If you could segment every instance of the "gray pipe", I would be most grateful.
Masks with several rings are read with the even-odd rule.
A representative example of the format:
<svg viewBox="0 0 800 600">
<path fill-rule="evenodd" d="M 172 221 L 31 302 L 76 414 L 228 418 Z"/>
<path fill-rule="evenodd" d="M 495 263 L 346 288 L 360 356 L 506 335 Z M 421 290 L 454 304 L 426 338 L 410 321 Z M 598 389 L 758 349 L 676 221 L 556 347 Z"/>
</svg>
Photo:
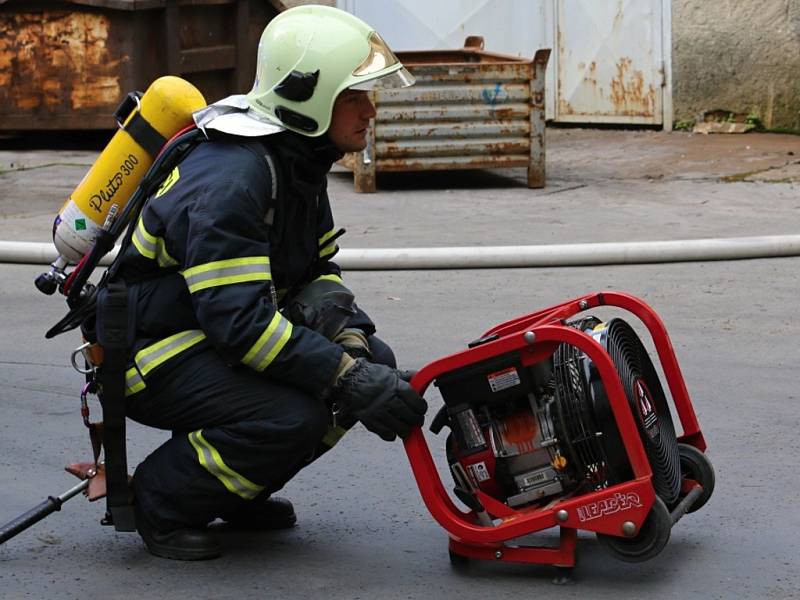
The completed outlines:
<svg viewBox="0 0 800 600">
<path fill-rule="evenodd" d="M 779 235 L 750 237 L 614 243 L 590 243 L 520 246 L 348 249 L 343 249 L 336 255 L 336 261 L 344 270 L 394 270 L 550 267 L 573 266 L 727 260 L 796 256 L 800 255 L 800 235 Z M 0 263 L 50 264 L 57 255 L 54 245 L 45 243 L 0 241 Z M 116 253 L 116 249 L 104 258 L 101 264 L 108 265 Z"/>
</svg>

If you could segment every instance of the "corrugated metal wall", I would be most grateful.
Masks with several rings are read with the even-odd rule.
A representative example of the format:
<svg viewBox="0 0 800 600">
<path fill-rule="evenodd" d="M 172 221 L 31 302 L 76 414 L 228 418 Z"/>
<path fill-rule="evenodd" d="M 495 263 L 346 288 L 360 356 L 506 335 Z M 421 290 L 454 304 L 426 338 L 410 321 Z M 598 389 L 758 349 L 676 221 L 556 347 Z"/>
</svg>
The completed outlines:
<svg viewBox="0 0 800 600">
<path fill-rule="evenodd" d="M 400 59 L 418 81 L 409 88 L 376 91 L 372 93 L 377 115 L 368 135 L 368 147 L 364 152 L 348 156 L 347 164 L 355 173 L 355 188 L 360 191 L 375 191 L 375 172 L 510 167 L 526 167 L 529 187 L 544 187 L 544 77 L 549 51 L 540 51 L 532 61 L 482 51 L 478 38 L 467 41 L 475 45 L 460 51 L 398 52 Z"/>
</svg>

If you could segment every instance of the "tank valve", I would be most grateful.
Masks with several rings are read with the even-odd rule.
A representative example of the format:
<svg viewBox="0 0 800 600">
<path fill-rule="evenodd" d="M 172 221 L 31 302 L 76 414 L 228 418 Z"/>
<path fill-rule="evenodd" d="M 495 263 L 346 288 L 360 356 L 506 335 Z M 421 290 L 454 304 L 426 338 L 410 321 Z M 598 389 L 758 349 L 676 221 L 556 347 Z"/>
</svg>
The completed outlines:
<svg viewBox="0 0 800 600">
<path fill-rule="evenodd" d="M 64 257 L 60 256 L 52 263 L 49 271 L 41 274 L 35 279 L 35 285 L 38 290 L 47 295 L 53 295 L 62 283 L 63 284 L 67 277 L 65 270 L 68 262 Z"/>
</svg>

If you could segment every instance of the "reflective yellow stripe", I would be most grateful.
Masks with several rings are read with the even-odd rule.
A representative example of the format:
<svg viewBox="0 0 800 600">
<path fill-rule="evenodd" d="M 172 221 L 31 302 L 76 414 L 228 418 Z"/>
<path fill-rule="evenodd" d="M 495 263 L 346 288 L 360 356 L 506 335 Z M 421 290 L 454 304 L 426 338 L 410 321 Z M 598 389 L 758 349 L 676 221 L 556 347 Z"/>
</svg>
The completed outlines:
<svg viewBox="0 0 800 600">
<path fill-rule="evenodd" d="M 326 241 L 335 235 L 337 231 L 336 229 L 333 229 L 328 232 L 318 239 L 318 245 L 320 248 L 319 253 L 319 257 L 324 258 L 330 255 L 335 254 L 338 250 L 338 246 L 334 240 L 331 244 L 324 245 Z"/>
<path fill-rule="evenodd" d="M 242 360 L 243 363 L 258 371 L 262 371 L 267 368 L 283 348 L 290 337 L 292 332 L 292 324 L 279 313 L 276 312 L 267 327 L 255 343 L 246 354 Z"/>
<path fill-rule="evenodd" d="M 135 366 L 126 371 L 125 378 L 125 396 L 133 395 L 146 387 L 145 383 L 142 377 L 139 373 Z"/>
<path fill-rule="evenodd" d="M 148 373 L 161 364 L 192 346 L 200 342 L 206 338 L 205 334 L 199 330 L 187 330 L 171 336 L 153 344 L 139 351 L 134 358 L 137 367 L 142 376 L 146 377 Z"/>
<path fill-rule="evenodd" d="M 146 388 L 145 375 L 167 360 L 205 339 L 205 335 L 200 330 L 188 330 L 174 335 L 159 341 L 144 348 L 137 353 L 134 359 L 135 365 L 127 370 L 125 376 L 125 397 L 131 396 Z"/>
<path fill-rule="evenodd" d="M 145 228 L 142 217 L 140 217 L 132 237 L 132 242 L 141 255 L 152 260 L 154 260 L 156 256 L 156 237 L 150 234 Z"/>
<path fill-rule="evenodd" d="M 335 234 L 337 230 L 336 229 L 332 229 L 319 238 L 319 243 L 320 247 L 322 245 Z"/>
<path fill-rule="evenodd" d="M 321 250 L 320 249 L 319 256 L 321 258 L 325 258 L 334 255 L 339 249 L 337 243 L 333 243 L 327 246 Z"/>
<path fill-rule="evenodd" d="M 191 293 L 212 287 L 245 282 L 264 281 L 271 281 L 270 262 L 269 257 L 263 256 L 221 260 L 203 264 L 187 269 L 182 272 Z"/>
<path fill-rule="evenodd" d="M 170 267 L 178 264 L 178 262 L 170 256 L 166 250 L 163 238 L 157 237 L 151 234 L 146 230 L 141 216 L 138 221 L 132 237 L 132 241 L 135 247 L 143 257 L 153 260 L 157 260 L 160 267 Z"/>
<path fill-rule="evenodd" d="M 176 166 L 162 183 L 156 193 L 154 197 L 157 198 L 164 194 L 178 181 L 180 177 L 179 168 Z"/>
<path fill-rule="evenodd" d="M 160 267 L 169 267 L 177 265 L 178 261 L 171 257 L 166 250 L 165 246 L 165 242 L 163 238 L 157 238 L 157 261 Z"/>
<path fill-rule="evenodd" d="M 328 426 L 326 433 L 321 441 L 323 445 L 333 448 L 349 430 L 339 426 L 334 427 L 332 426 Z"/>
<path fill-rule="evenodd" d="M 333 274 L 329 274 L 327 275 L 323 275 L 317 278 L 315 281 L 330 281 L 338 283 L 343 285 L 343 280 L 339 275 Z"/>
<path fill-rule="evenodd" d="M 189 434 L 188 439 L 197 452 L 198 460 L 203 467 L 220 481 L 230 492 L 234 493 L 247 500 L 251 500 L 264 490 L 264 486 L 256 484 L 227 466 L 219 453 L 202 435 L 202 429 Z"/>
</svg>

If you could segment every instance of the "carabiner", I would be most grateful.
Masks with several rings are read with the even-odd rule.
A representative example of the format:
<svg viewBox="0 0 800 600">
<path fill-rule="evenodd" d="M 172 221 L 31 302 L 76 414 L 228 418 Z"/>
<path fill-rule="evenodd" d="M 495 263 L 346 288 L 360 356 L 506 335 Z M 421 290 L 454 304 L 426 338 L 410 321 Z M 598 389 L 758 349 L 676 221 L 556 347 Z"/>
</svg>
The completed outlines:
<svg viewBox="0 0 800 600">
<path fill-rule="evenodd" d="M 83 375 L 95 373 L 96 367 L 91 362 L 88 355 L 86 354 L 86 350 L 92 345 L 90 342 L 86 342 L 74 350 L 69 358 L 74 369 Z M 81 354 L 86 364 L 91 365 L 88 367 L 79 367 L 76 361 L 77 354 Z"/>
<path fill-rule="evenodd" d="M 89 380 L 83 387 L 80 394 L 81 414 L 84 423 L 87 428 L 91 428 L 91 423 L 89 419 L 90 412 L 88 407 L 87 394 L 96 394 L 97 386 L 95 380 Z"/>
</svg>

